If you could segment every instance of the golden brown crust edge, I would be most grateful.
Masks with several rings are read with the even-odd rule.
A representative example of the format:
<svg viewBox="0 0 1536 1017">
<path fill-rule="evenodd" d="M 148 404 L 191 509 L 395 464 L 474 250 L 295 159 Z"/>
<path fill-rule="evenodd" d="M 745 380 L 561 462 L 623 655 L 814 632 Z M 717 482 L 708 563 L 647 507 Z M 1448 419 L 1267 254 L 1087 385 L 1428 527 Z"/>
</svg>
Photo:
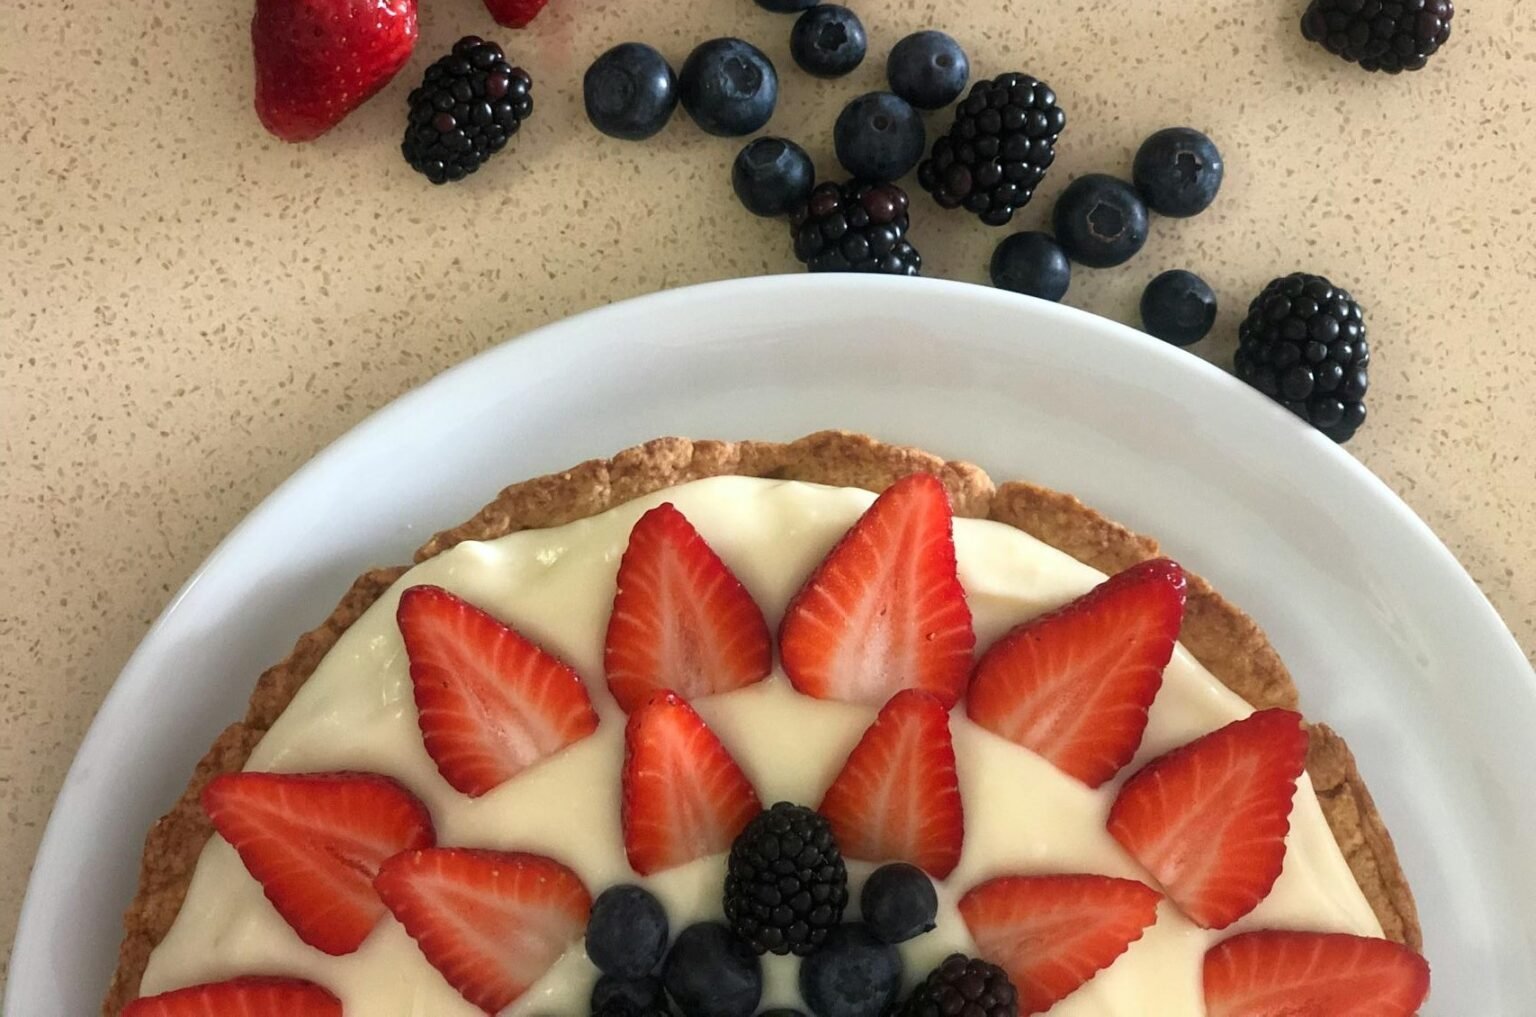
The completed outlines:
<svg viewBox="0 0 1536 1017">
<path fill-rule="evenodd" d="M 433 536 L 415 555 L 419 563 L 463 541 L 492 539 L 520 530 L 558 525 L 592 515 L 662 488 L 715 475 L 746 475 L 882 490 L 901 475 L 929 471 L 943 478 L 959 517 L 989 518 L 1014 526 L 1108 574 L 1158 554 L 1157 544 L 1095 513 L 1072 496 L 1021 483 L 994 484 L 980 468 L 856 434 L 827 431 L 789 443 L 697 441 L 664 437 L 567 470 L 510 486 L 466 523 Z M 181 799 L 148 833 L 137 894 L 127 912 L 119 963 L 103 1006 L 104 1017 L 114 1017 L 136 994 L 150 952 L 166 934 L 184 898 L 197 858 L 212 832 L 198 803 L 202 788 L 216 774 L 241 769 L 255 745 L 340 636 L 404 571 L 404 567 L 371 571 L 358 579 L 329 618 L 318 628 L 300 638 L 291 656 L 261 675 L 244 720 L 225 730 L 198 766 Z M 1327 820 L 1355 876 L 1390 939 L 1420 950 L 1420 930 L 1413 898 L 1389 836 L 1344 741 L 1326 726 L 1313 725 L 1308 769 Z M 1181 642 L 1223 683 L 1257 707 L 1295 706 L 1298 695 L 1287 671 L 1257 624 L 1193 575 Z"/>
</svg>

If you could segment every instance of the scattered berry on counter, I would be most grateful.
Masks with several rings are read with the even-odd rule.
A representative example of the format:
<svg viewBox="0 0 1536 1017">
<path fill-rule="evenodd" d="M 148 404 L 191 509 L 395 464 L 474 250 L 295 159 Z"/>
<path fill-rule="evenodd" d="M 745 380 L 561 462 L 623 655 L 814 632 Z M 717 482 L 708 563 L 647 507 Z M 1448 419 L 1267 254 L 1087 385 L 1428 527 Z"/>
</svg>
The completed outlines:
<svg viewBox="0 0 1536 1017">
<path fill-rule="evenodd" d="M 1430 57 L 1449 39 L 1454 11 L 1453 0 L 1312 0 L 1300 22 L 1304 37 L 1322 45 L 1329 51 L 1370 71 L 1393 73 L 1422 69 Z"/>
<path fill-rule="evenodd" d="M 954 38 L 941 31 L 925 30 L 904 37 L 892 49 L 888 57 L 886 71 L 890 90 L 916 107 L 927 110 L 939 109 L 956 100 L 964 89 L 970 70 L 967 55 Z"/>
<path fill-rule="evenodd" d="M 896 948 L 882 941 L 861 924 L 841 925 L 830 933 L 821 950 L 802 960 L 799 975 L 800 994 L 815 1017 L 883 1017 L 896 1002 L 901 988 L 902 960 Z"/>
<path fill-rule="evenodd" d="M 896 180 L 908 173 L 922 157 L 926 141 L 925 129 L 921 117 L 910 104 L 890 92 L 872 92 L 855 98 L 846 105 L 836 120 L 834 130 L 834 147 L 839 162 L 853 177 L 872 182 Z"/>
<path fill-rule="evenodd" d="M 747 209 L 757 216 L 775 216 L 788 214 L 807 200 L 815 181 L 814 165 L 808 154 L 798 145 L 787 139 L 766 136 L 757 138 L 745 145 L 734 161 L 732 169 L 732 184 L 736 195 Z"/>
<path fill-rule="evenodd" d="M 937 893 L 930 878 L 919 867 L 903 862 L 883 865 L 874 871 L 865 882 L 860 895 L 860 908 L 863 922 L 879 939 L 892 944 L 904 942 L 935 928 L 937 909 Z"/>
<path fill-rule="evenodd" d="M 504 26 L 519 29 L 526 27 L 547 6 L 548 0 L 484 0 L 486 9 L 498 23 Z"/>
<path fill-rule="evenodd" d="M 642 140 L 655 134 L 667 124 L 678 102 L 676 76 L 664 57 L 654 48 L 643 43 L 626 42 L 605 51 L 586 71 L 583 81 L 584 106 L 588 119 L 601 133 L 627 140 Z"/>
<path fill-rule="evenodd" d="M 1208 136 L 1192 128 L 1174 127 L 1159 130 L 1146 139 L 1137 151 L 1133 165 L 1133 183 L 1150 209 L 1162 215 L 1172 217 L 1189 217 L 1204 211 L 1214 201 L 1223 179 L 1224 165 L 1219 151 Z"/>
<path fill-rule="evenodd" d="M 991 259 L 989 268 L 992 284 L 999 288 L 1052 301 L 1059 301 L 1068 290 L 1071 278 L 1070 262 L 1060 245 L 1047 232 L 1027 231 L 1008 236 L 998 244 Z"/>
<path fill-rule="evenodd" d="M 727 37 L 709 40 L 699 45 L 690 53 L 679 74 L 680 98 L 684 108 L 706 133 L 721 136 L 739 136 L 753 133 L 766 124 L 774 112 L 778 95 L 778 80 L 773 64 L 758 48 L 740 39 Z"/>
<path fill-rule="evenodd" d="M 289 142 L 308 141 L 323 135 L 386 85 L 409 59 L 418 35 L 417 0 L 384 0 L 365 4 L 350 0 L 299 2 L 295 0 L 258 0 L 250 28 L 256 76 L 254 105 L 261 123 L 272 135 Z"/>
<path fill-rule="evenodd" d="M 1127 261 L 1141 250 L 1147 238 L 1148 216 L 1146 205 L 1130 184 L 1109 175 L 1094 173 L 1073 180 L 1058 198 L 1053 211 L 1054 232 L 1058 243 L 1071 259 L 1086 266 L 1100 268 L 1117 266 Z"/>
<path fill-rule="evenodd" d="M 756 0 L 758 6 L 775 13 L 791 14 L 798 13 L 816 5 L 821 0 Z"/>
<path fill-rule="evenodd" d="M 586 947 L 589 958 L 604 974 L 628 978 L 637 978 L 650 974 L 662 960 L 669 938 L 669 923 L 664 907 L 654 895 L 642 887 L 626 884 L 611 887 L 601 893 L 593 903 L 586 935 Z"/>
<path fill-rule="evenodd" d="M 815 951 L 841 919 L 848 898 L 847 875 L 844 862 L 828 822 L 814 810 L 781 801 L 755 818 L 732 844 L 724 887 L 724 912 L 732 928 L 756 952 L 805 956 Z"/>
<path fill-rule="evenodd" d="M 592 1017 L 671 1017 L 660 980 L 652 977 L 626 978 L 603 974 L 595 984 L 590 998 L 589 1011 Z"/>
<path fill-rule="evenodd" d="M 1235 364 L 1238 377 L 1285 406 L 1339 443 L 1347 442 L 1365 420 L 1370 355 L 1361 308 L 1348 293 L 1321 276 L 1295 273 L 1271 281 L 1252 302 L 1240 329 Z"/>
<path fill-rule="evenodd" d="M 1000 226 L 1009 222 L 1015 210 L 1027 204 L 1054 159 L 1056 142 L 1067 121 L 1051 87 L 1026 74 L 1011 73 L 975 83 L 966 99 L 959 104 L 951 129 L 935 141 L 929 156 L 918 168 L 918 181 L 942 208 L 965 207 L 988 225 Z"/>
<path fill-rule="evenodd" d="M 762 994 L 762 973 L 759 959 L 752 949 L 723 924 L 705 921 L 685 928 L 672 947 L 664 963 L 663 982 L 667 992 L 686 1017 L 752 1017 Z"/>
<path fill-rule="evenodd" d="M 1144 328 L 1151 335 L 1180 347 L 1191 345 L 1206 336 L 1214 323 L 1217 312 L 1217 301 L 1213 290 L 1202 278 L 1188 271 L 1175 269 L 1163 272 L 1149 282 L 1141 297 L 1140 312 Z"/>
<path fill-rule="evenodd" d="M 905 238 L 909 223 L 907 194 L 894 184 L 871 184 L 852 180 L 843 184 L 825 182 L 815 187 L 807 201 L 790 216 L 796 257 L 812 271 L 849 271 L 901 275 L 919 275 L 922 257 Z"/>
<path fill-rule="evenodd" d="M 916 987 L 899 1012 L 899 1017 L 1017 1017 L 1019 1010 L 1017 991 L 1006 973 L 996 965 L 956 953 L 949 955 Z"/>
<path fill-rule="evenodd" d="M 410 92 L 408 122 L 401 148 L 408 163 L 435 184 L 456 181 L 476 171 L 488 158 L 501 150 L 532 112 L 531 79 L 527 72 L 508 63 L 500 46 L 469 35 L 456 42 L 451 53 L 428 66 L 422 84 Z"/>
<path fill-rule="evenodd" d="M 828 78 L 842 76 L 854 70 L 865 59 L 867 44 L 865 29 L 856 14 L 848 8 L 834 3 L 821 3 L 804 11 L 796 21 L 792 31 L 790 44 L 791 54 L 797 65 L 812 75 Z"/>
</svg>

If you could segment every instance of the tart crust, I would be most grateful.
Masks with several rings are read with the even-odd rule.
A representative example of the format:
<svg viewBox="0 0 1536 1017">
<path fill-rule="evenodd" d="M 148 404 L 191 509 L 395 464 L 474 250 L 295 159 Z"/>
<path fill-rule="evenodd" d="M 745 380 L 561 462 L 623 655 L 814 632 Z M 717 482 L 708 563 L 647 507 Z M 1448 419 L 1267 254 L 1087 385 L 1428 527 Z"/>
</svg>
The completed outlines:
<svg viewBox="0 0 1536 1017">
<path fill-rule="evenodd" d="M 465 540 L 491 540 L 520 530 L 555 526 L 593 515 L 656 490 L 708 477 L 736 475 L 795 480 L 880 491 L 902 475 L 933 472 L 947 485 L 956 516 L 992 519 L 1018 528 L 1107 574 L 1158 554 L 1157 543 L 1103 517 L 1072 496 L 1020 482 L 997 484 L 979 467 L 853 433 L 824 430 L 789 443 L 737 442 L 660 438 L 596 461 L 509 486 L 470 520 L 433 536 L 414 556 L 419 563 Z M 301 636 L 289 657 L 261 674 L 244 718 L 224 730 L 198 765 L 181 799 L 147 833 L 138 890 L 126 914 L 118 966 L 103 1004 L 103 1017 L 113 1017 L 136 996 L 151 951 L 164 938 L 181 906 L 198 859 L 213 830 L 199 804 L 200 793 L 212 776 L 241 769 L 255 746 L 344 631 L 407 569 L 403 566 L 373 570 L 359 577 L 321 626 Z M 1421 932 L 1413 898 L 1390 838 L 1345 742 L 1326 725 L 1312 724 L 1307 768 L 1323 811 L 1353 873 L 1389 939 L 1421 950 Z M 1212 674 L 1255 707 L 1296 707 L 1298 693 L 1285 667 L 1257 624 L 1191 573 L 1187 608 L 1179 639 Z"/>
</svg>

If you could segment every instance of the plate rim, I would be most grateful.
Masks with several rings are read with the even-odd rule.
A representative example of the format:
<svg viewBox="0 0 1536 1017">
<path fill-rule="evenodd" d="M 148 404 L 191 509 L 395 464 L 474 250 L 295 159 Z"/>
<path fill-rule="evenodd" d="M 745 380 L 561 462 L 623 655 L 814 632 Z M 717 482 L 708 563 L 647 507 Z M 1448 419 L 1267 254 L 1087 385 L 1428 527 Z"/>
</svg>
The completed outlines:
<svg viewBox="0 0 1536 1017">
<path fill-rule="evenodd" d="M 1536 703 L 1536 674 L 1511 631 L 1473 578 L 1423 519 L 1389 486 L 1346 451 L 1222 369 L 1186 351 L 1153 340 L 1127 325 L 1080 309 L 967 283 L 936 279 L 903 279 L 829 275 L 763 276 L 716 281 L 660 291 L 589 309 L 501 340 L 385 403 L 333 439 L 262 498 L 214 547 L 167 602 L 119 671 L 81 740 L 54 801 L 26 883 L 11 952 L 4 1013 L 8 1017 L 22 1017 L 16 1001 L 18 961 L 32 958 L 43 905 L 38 888 L 43 865 L 59 852 L 62 820 L 81 795 L 89 758 L 125 718 L 119 717 L 134 691 L 157 679 L 150 662 L 165 653 L 166 628 L 208 575 L 218 570 L 242 539 L 314 478 L 325 475 L 371 441 L 372 436 L 467 384 L 478 373 L 539 356 L 545 345 L 562 342 L 567 333 L 585 331 L 636 315 L 657 316 L 697 303 L 758 299 L 783 291 L 805 290 L 819 301 L 836 303 L 828 294 L 851 293 L 874 300 L 901 300 L 923 291 L 934 299 L 1007 305 L 1047 326 L 1056 321 L 1103 334 L 1107 340 L 1227 390 L 1244 393 L 1249 405 L 1244 411 L 1283 424 L 1299 444 L 1294 454 L 1314 458 L 1319 468 L 1358 486 L 1374 509 L 1384 510 L 1413 536 L 1413 550 L 1429 555 L 1426 563 L 1455 586 L 1455 595 L 1474 614 L 1490 640 L 1484 651 L 1502 658 L 1498 670 L 1516 676 Z M 708 341 L 689 341 L 690 350 Z"/>
</svg>

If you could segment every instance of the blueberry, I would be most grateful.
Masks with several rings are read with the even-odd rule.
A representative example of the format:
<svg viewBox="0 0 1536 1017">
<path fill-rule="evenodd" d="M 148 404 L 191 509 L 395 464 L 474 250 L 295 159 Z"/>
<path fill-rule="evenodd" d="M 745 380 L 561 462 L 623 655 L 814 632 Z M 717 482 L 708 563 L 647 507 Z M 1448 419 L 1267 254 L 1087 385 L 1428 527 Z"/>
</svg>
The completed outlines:
<svg viewBox="0 0 1536 1017">
<path fill-rule="evenodd" d="M 814 184 L 814 166 L 809 156 L 800 146 L 789 140 L 775 137 L 760 137 L 748 143 L 737 156 L 732 166 L 732 185 L 737 196 L 745 207 L 755 215 L 774 216 L 788 213 L 808 197 Z"/>
<path fill-rule="evenodd" d="M 1185 270 L 1171 270 L 1158 275 L 1148 284 L 1141 297 L 1140 312 L 1145 329 L 1149 334 L 1177 346 L 1187 346 L 1207 336 L 1214 322 L 1217 311 L 1216 297 L 1210 286 L 1198 276 Z"/>
<path fill-rule="evenodd" d="M 1101 268 L 1122 264 L 1141 250 L 1147 238 L 1148 218 L 1146 206 L 1133 188 L 1123 181 L 1105 174 L 1088 174 L 1073 181 L 1058 198 L 1053 214 L 1054 230 L 1057 241 L 1071 259 L 1087 266 Z"/>
<path fill-rule="evenodd" d="M 1070 287 L 1071 265 L 1061 246 L 1047 233 L 1031 231 L 1010 235 L 998 244 L 990 261 L 990 276 L 994 286 L 1014 292 L 1058 302 Z"/>
<path fill-rule="evenodd" d="M 908 863 L 891 863 L 876 869 L 866 881 L 861 891 L 860 904 L 863 922 L 879 939 L 892 944 L 904 942 L 933 929 L 936 923 L 937 895 L 931 880 L 922 870 Z"/>
<path fill-rule="evenodd" d="M 830 78 L 847 74 L 859 65 L 866 55 L 867 41 L 864 27 L 855 13 L 846 7 L 830 3 L 822 3 L 807 10 L 797 19 L 792 31 L 790 45 L 792 57 L 802 69 L 815 76 Z"/>
<path fill-rule="evenodd" d="M 1133 164 L 1133 181 L 1146 203 L 1152 210 L 1169 217 L 1186 217 L 1195 215 L 1207 208 L 1215 199 L 1224 175 L 1224 166 L 1220 153 L 1209 137 L 1191 128 L 1176 127 L 1161 130 L 1150 136 L 1139 148 Z"/>
<path fill-rule="evenodd" d="M 589 1007 L 591 1014 L 599 1014 L 605 1011 L 624 1010 L 637 1014 L 658 1008 L 664 1001 L 661 983 L 654 977 L 626 978 L 604 975 L 597 980 L 590 997 Z"/>
<path fill-rule="evenodd" d="M 756 0 L 759 6 L 774 13 L 798 13 L 817 4 L 820 0 Z"/>
<path fill-rule="evenodd" d="M 778 94 L 778 81 L 773 65 L 761 51 L 751 44 L 737 38 L 718 38 L 701 43 L 690 53 L 679 75 L 680 98 L 685 110 L 707 133 L 723 136 L 739 136 L 752 133 L 762 127 L 772 117 Z"/>
<path fill-rule="evenodd" d="M 722 923 L 706 922 L 688 926 L 679 936 L 668 954 L 663 966 L 663 984 L 686 1017 L 752 1017 L 762 993 L 762 976 L 759 959 L 748 945 Z"/>
<path fill-rule="evenodd" d="M 601 132 L 621 139 L 640 140 L 652 136 L 665 126 L 677 104 L 676 76 L 664 57 L 655 49 L 642 43 L 622 43 L 602 54 L 586 71 L 583 82 L 585 109 L 589 120 Z"/>
<path fill-rule="evenodd" d="M 588 924 L 586 946 L 588 956 L 597 967 L 606 974 L 632 978 L 650 974 L 661 960 L 669 937 L 669 922 L 663 906 L 650 892 L 636 885 L 618 885 L 603 891 L 593 903 Z"/>
<path fill-rule="evenodd" d="M 802 960 L 799 976 L 800 993 L 815 1017 L 882 1017 L 895 1002 L 901 989 L 902 961 L 896 948 L 880 940 L 862 924 L 845 924 L 831 931 L 820 950 Z"/>
<path fill-rule="evenodd" d="M 840 113 L 834 126 L 834 144 L 838 160 L 852 176 L 868 181 L 879 182 L 894 181 L 908 173 L 923 155 L 926 139 L 923 123 L 918 113 L 904 100 L 889 92 L 872 92 L 853 99 Z"/>
<path fill-rule="evenodd" d="M 934 30 L 925 30 L 906 36 L 895 45 L 888 56 L 886 72 L 891 90 L 917 108 L 930 110 L 942 108 L 955 100 L 962 92 L 969 76 L 969 62 L 966 54 L 956 41 L 946 33 Z"/>
</svg>

